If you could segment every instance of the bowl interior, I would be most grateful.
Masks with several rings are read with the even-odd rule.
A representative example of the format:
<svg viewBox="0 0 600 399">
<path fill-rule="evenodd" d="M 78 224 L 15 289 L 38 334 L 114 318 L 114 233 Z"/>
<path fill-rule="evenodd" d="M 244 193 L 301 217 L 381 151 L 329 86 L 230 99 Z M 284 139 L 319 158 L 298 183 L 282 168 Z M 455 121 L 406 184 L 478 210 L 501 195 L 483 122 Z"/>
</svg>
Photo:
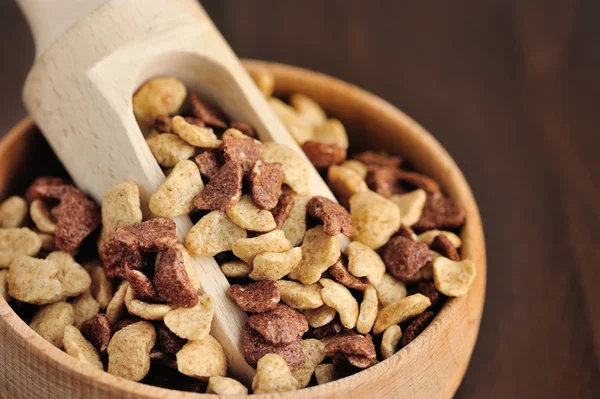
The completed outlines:
<svg viewBox="0 0 600 399">
<path fill-rule="evenodd" d="M 473 196 L 459 169 L 439 143 L 416 123 L 388 103 L 358 88 L 327 76 L 292 67 L 249 60 L 245 65 L 251 70 L 270 69 L 276 77 L 276 95 L 284 96 L 298 91 L 312 97 L 325 108 L 329 116 L 340 119 L 348 129 L 352 151 L 369 149 L 382 150 L 403 156 L 418 170 L 435 178 L 449 195 L 457 199 L 466 208 L 467 222 L 461 233 L 463 241 L 462 256 L 475 261 L 478 275 L 468 295 L 448 301 L 430 326 L 408 346 L 388 360 L 353 376 L 327 384 L 282 395 L 286 397 L 334 397 L 344 392 L 374 394 L 371 387 L 374 382 L 388 394 L 380 397 L 449 397 L 454 394 L 466 370 L 479 328 L 485 288 L 485 250 L 480 218 Z M 61 174 L 65 173 L 45 141 L 29 120 L 24 120 L 0 143 L 0 154 L 4 155 L 4 167 L 0 169 L 0 196 L 3 198 L 12 193 L 22 193 L 26 186 L 35 176 Z M 192 397 L 196 394 L 177 393 L 126 381 L 101 372 L 102 377 L 95 376 L 94 382 L 88 384 L 90 388 L 110 392 L 112 397 L 124 397 L 134 393 L 143 397 L 163 397 L 168 394 L 180 397 Z M 30 330 L 25 334 L 23 325 L 15 327 L 15 337 L 21 336 L 36 350 L 40 350 L 54 362 L 64 365 L 67 372 L 78 378 L 90 378 L 89 368 L 65 365 L 73 360 L 57 349 L 50 346 Z M 428 378 L 437 378 L 437 384 L 425 389 L 421 388 Z M 8 313 L 0 310 L 0 318 L 6 319 Z M 1 300 L 0 308 L 7 305 Z"/>
</svg>

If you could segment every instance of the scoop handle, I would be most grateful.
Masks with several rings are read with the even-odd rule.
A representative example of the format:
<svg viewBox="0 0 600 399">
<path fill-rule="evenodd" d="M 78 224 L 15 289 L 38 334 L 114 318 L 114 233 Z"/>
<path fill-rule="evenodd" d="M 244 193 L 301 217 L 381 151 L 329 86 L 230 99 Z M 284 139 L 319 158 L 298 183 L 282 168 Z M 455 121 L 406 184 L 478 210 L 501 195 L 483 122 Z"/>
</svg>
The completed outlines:
<svg viewBox="0 0 600 399">
<path fill-rule="evenodd" d="M 25 16 L 33 36 L 35 45 L 36 55 L 36 59 L 59 37 L 70 27 L 75 23 L 107 1 L 108 0 L 17 0 L 18 5 Z"/>
</svg>

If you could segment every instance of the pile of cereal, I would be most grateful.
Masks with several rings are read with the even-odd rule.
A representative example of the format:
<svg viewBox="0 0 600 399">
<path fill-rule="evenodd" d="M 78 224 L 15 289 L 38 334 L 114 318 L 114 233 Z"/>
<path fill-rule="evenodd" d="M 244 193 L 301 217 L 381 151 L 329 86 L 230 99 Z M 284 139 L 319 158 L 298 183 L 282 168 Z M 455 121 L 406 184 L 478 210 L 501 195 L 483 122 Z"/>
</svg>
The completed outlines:
<svg viewBox="0 0 600 399">
<path fill-rule="evenodd" d="M 272 96 L 274 79 L 266 73 L 254 77 L 270 104 L 317 169 L 321 171 L 340 203 L 309 194 L 308 165 L 293 149 L 274 143 L 261 143 L 250 125 L 232 120 L 173 78 L 158 78 L 145 83 L 132 98 L 135 116 L 146 133 L 149 149 L 168 175 L 163 185 L 151 196 L 148 206 L 154 217 L 143 221 L 139 189 L 133 182 L 120 183 L 106 192 L 101 208 L 72 184 L 60 178 L 40 177 L 31 184 L 24 197 L 11 196 L 0 205 L 0 292 L 26 322 L 45 339 L 81 361 L 130 380 L 186 391 L 231 394 L 284 392 L 339 379 L 369 367 L 389 357 L 416 338 L 434 318 L 447 297 L 466 295 L 476 273 L 473 262 L 459 258 L 460 237 L 456 235 L 466 220 L 461 206 L 443 193 L 436 180 L 407 169 L 399 157 L 369 151 L 355 154 L 347 160 L 348 139 L 342 122 L 329 118 L 317 103 L 303 94 L 290 95 L 289 104 Z M 190 256 L 214 256 L 231 284 L 226 295 L 249 315 L 243 336 L 243 352 L 247 362 L 258 371 L 250 388 L 227 375 L 227 363 L 221 344 L 209 334 L 216 304 L 199 290 L 201 278 L 192 266 Z M 196 224 L 179 244 L 173 217 L 189 215 Z M 345 249 L 340 246 L 340 233 L 353 240 Z"/>
</svg>

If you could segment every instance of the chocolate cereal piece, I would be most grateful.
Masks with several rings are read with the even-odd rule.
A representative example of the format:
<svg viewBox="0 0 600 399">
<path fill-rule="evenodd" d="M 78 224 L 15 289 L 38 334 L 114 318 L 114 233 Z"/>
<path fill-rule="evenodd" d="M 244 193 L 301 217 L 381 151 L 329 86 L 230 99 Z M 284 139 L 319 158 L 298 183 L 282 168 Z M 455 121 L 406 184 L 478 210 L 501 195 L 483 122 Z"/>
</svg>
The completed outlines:
<svg viewBox="0 0 600 399">
<path fill-rule="evenodd" d="M 132 324 L 134 324 L 142 320 L 143 319 L 131 317 L 126 319 L 120 320 L 112 325 L 112 335 L 124 328 Z"/>
<path fill-rule="evenodd" d="M 352 335 L 341 336 L 330 339 L 325 347 L 325 353 L 328 355 L 333 355 L 334 353 L 341 352 L 352 355 L 360 355 L 371 359 L 376 358 L 376 351 L 370 334 L 365 335 L 365 336 L 357 334 L 350 334 Z"/>
<path fill-rule="evenodd" d="M 205 127 L 206 125 L 202 119 L 194 117 L 189 116 L 185 116 L 187 117 L 184 117 L 184 120 L 190 124 L 195 125 L 201 127 Z"/>
<path fill-rule="evenodd" d="M 346 330 L 341 323 L 338 317 L 324 326 L 313 329 L 309 332 L 311 337 L 317 339 L 322 339 L 328 337 L 339 335 L 346 331 Z"/>
<path fill-rule="evenodd" d="M 243 171 L 241 165 L 234 162 L 228 162 L 223 165 L 211 179 L 200 194 L 195 197 L 193 201 L 196 208 L 203 210 L 218 210 L 225 211 L 237 203 L 241 199 L 242 191 L 242 183 Z"/>
<path fill-rule="evenodd" d="M 418 282 L 416 286 L 416 291 L 429 298 L 431 302 L 431 308 L 435 308 L 443 295 L 436 289 L 434 281 L 428 280 L 424 280 Z"/>
<path fill-rule="evenodd" d="M 176 245 L 177 244 L 176 225 L 174 221 L 168 218 L 155 218 L 127 227 L 119 227 L 115 233 L 115 239 L 130 249 L 138 249 L 144 252 L 154 252 L 163 251 Z"/>
<path fill-rule="evenodd" d="M 305 332 L 308 331 L 308 323 L 304 315 L 300 314 L 295 310 L 284 304 L 279 304 L 274 309 L 267 312 L 253 315 L 248 319 L 248 326 L 260 334 L 265 340 L 271 344 L 276 345 L 288 344 L 292 342 Z"/>
<path fill-rule="evenodd" d="M 432 311 L 427 311 L 415 317 L 405 329 L 402 336 L 401 341 L 401 348 L 407 345 L 419 335 L 430 323 L 433 319 L 435 315 Z"/>
<path fill-rule="evenodd" d="M 235 302 L 242 309 L 247 312 L 254 313 L 262 313 L 274 309 L 280 301 L 280 292 L 277 282 L 270 280 L 267 280 L 245 285 L 231 285 L 227 291 L 227 296 Z"/>
<path fill-rule="evenodd" d="M 196 155 L 194 159 L 200 171 L 201 175 L 205 177 L 210 180 L 218 171 L 222 164 L 218 152 L 213 150 L 206 150 L 197 155 Z"/>
<path fill-rule="evenodd" d="M 324 231 L 327 235 L 334 236 L 341 233 L 349 237 L 351 237 L 354 231 L 350 214 L 344 207 L 322 196 L 313 196 L 307 205 L 307 213 L 320 220 L 323 224 Z"/>
<path fill-rule="evenodd" d="M 145 274 L 140 271 L 127 268 L 125 270 L 125 274 L 124 278 L 128 281 L 135 295 L 136 299 L 147 302 L 156 302 L 159 298 L 156 290 L 152 282 Z"/>
<path fill-rule="evenodd" d="M 179 248 L 171 248 L 160 253 L 157 257 L 155 266 L 154 283 L 159 297 L 164 300 L 169 304 L 176 307 L 193 308 L 198 302 L 198 294 L 191 284 L 184 264 L 183 254 Z"/>
<path fill-rule="evenodd" d="M 261 144 L 255 140 L 244 135 L 240 136 L 232 133 L 232 130 L 227 130 L 223 135 L 223 154 L 226 162 L 234 162 L 241 165 L 244 173 L 247 173 L 252 168 L 256 161 L 260 160 L 261 156 Z"/>
<path fill-rule="evenodd" d="M 438 234 L 434 239 L 430 246 L 431 249 L 452 260 L 457 262 L 461 260 L 457 250 L 452 243 L 448 237 L 444 234 Z"/>
<path fill-rule="evenodd" d="M 354 289 L 361 291 L 365 291 L 369 285 L 368 280 L 364 277 L 359 278 L 353 275 L 349 272 L 347 268 L 346 261 L 343 256 L 335 263 L 335 264 L 329 267 L 328 271 L 335 280 L 349 288 Z"/>
<path fill-rule="evenodd" d="M 365 356 L 359 355 L 346 354 L 346 358 L 349 364 L 357 368 L 361 369 L 365 369 L 370 367 L 378 363 L 378 362 L 377 358 L 370 358 Z"/>
<path fill-rule="evenodd" d="M 303 150 L 315 168 L 326 168 L 330 166 L 342 163 L 346 158 L 346 150 L 342 147 L 332 143 L 326 143 L 310 140 L 301 145 Z"/>
<path fill-rule="evenodd" d="M 101 225 L 101 218 L 100 209 L 95 202 L 89 199 L 81 192 L 77 191 L 68 191 L 61 199 L 59 205 L 52 209 L 52 214 L 56 219 L 55 244 L 57 249 L 69 253 L 74 253 L 86 237 L 96 230 Z"/>
<path fill-rule="evenodd" d="M 157 340 L 160 345 L 166 353 L 172 354 L 176 354 L 187 342 L 187 340 L 179 337 L 172 332 L 162 323 L 156 325 Z"/>
<path fill-rule="evenodd" d="M 238 130 L 247 136 L 251 138 L 257 138 L 256 132 L 253 127 L 246 123 L 242 122 L 233 122 L 230 124 L 230 128 L 236 129 Z"/>
<path fill-rule="evenodd" d="M 64 179 L 57 177 L 38 177 L 31 184 L 26 191 L 25 196 L 26 201 L 30 203 L 35 199 L 49 200 L 51 199 L 60 200 L 65 193 L 69 191 L 79 191 L 77 188 Z"/>
<path fill-rule="evenodd" d="M 215 107 L 210 106 L 201 99 L 196 93 L 192 93 L 189 97 L 189 102 L 193 115 L 208 125 L 221 128 L 227 128 L 227 122 L 225 117 L 222 112 Z"/>
<path fill-rule="evenodd" d="M 158 132 L 163 133 L 172 133 L 172 118 L 168 116 L 164 115 L 160 115 L 155 117 L 154 122 L 154 127 Z"/>
<path fill-rule="evenodd" d="M 381 167 L 390 167 L 395 168 L 399 167 L 402 162 L 401 158 L 397 156 L 392 156 L 385 153 L 370 151 L 366 151 L 356 154 L 352 158 L 370 167 L 376 166 Z"/>
<path fill-rule="evenodd" d="M 128 269 L 141 269 L 143 265 L 143 260 L 141 252 L 137 249 L 131 250 L 124 245 L 113 238 L 106 242 L 99 250 L 99 255 L 106 273 L 107 277 L 112 278 L 118 277 L 125 278 L 125 271 Z"/>
<path fill-rule="evenodd" d="M 383 254 L 382 258 L 388 271 L 395 277 L 402 281 L 410 281 L 413 276 L 423 267 L 432 260 L 432 255 L 427 245 L 401 236 L 395 236 L 386 245 L 383 250 Z"/>
<path fill-rule="evenodd" d="M 111 337 L 111 324 L 108 318 L 105 314 L 97 314 L 92 318 L 83 323 L 81 331 L 84 336 L 100 353 L 105 354 Z"/>
<path fill-rule="evenodd" d="M 396 176 L 398 180 L 412 188 L 421 188 L 429 194 L 441 193 L 441 189 L 438 183 L 433 179 L 427 176 L 414 172 L 410 172 L 401 170 L 397 170 Z"/>
<path fill-rule="evenodd" d="M 453 199 L 440 193 L 437 193 L 432 195 L 428 195 L 420 220 L 411 227 L 418 233 L 433 229 L 448 230 L 455 230 L 459 228 L 464 224 L 466 217 L 464 209 Z"/>
<path fill-rule="evenodd" d="M 394 167 L 375 166 L 369 168 L 365 181 L 370 189 L 387 198 L 390 198 L 393 193 L 398 191 L 398 169 Z"/>
<path fill-rule="evenodd" d="M 416 236 L 414 232 L 411 227 L 402 224 L 399 229 L 396 235 L 404 237 L 412 240 Z"/>
<path fill-rule="evenodd" d="M 291 190 L 285 185 L 280 196 L 277 204 L 271 211 L 272 214 L 276 223 L 277 229 L 281 229 L 284 223 L 290 214 L 295 204 L 295 200 Z"/>
<path fill-rule="evenodd" d="M 270 210 L 276 207 L 282 191 L 281 189 L 284 177 L 283 167 L 281 163 L 276 163 L 264 162 L 257 160 L 251 170 L 249 176 L 252 198 L 254 203 L 262 209 Z"/>
<path fill-rule="evenodd" d="M 290 343 L 283 345 L 272 345 L 267 341 L 257 332 L 248 326 L 246 326 L 243 338 L 243 346 L 244 356 L 249 365 L 256 367 L 258 360 L 268 353 L 273 353 L 282 357 L 286 362 L 291 371 L 303 366 L 305 362 L 305 356 L 303 349 L 302 338 L 299 336 Z"/>
</svg>

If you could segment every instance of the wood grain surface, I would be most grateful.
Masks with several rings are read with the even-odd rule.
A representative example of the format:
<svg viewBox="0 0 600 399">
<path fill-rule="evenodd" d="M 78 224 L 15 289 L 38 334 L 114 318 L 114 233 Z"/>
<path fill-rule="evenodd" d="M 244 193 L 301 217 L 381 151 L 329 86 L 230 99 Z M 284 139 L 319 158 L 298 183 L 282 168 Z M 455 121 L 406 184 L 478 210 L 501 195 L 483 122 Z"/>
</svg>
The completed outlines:
<svg viewBox="0 0 600 399">
<path fill-rule="evenodd" d="M 296 64 L 348 80 L 387 99 L 420 122 L 446 146 L 468 178 L 480 206 L 488 245 L 488 274 L 487 299 L 479 338 L 470 367 L 456 398 L 600 398 L 600 268 L 600 252 L 597 243 L 600 232 L 600 136 L 597 131 L 597 106 L 600 95 L 600 23 L 600 3 L 592 0 L 420 0 L 382 0 L 375 2 L 355 0 L 302 1 L 244 0 L 206 0 L 203 4 L 239 56 Z M 13 1 L 1 1 L 0 6 L 0 50 L 4 56 L 0 69 L 0 132 L 5 132 L 25 114 L 19 98 L 22 84 L 33 57 L 32 39 Z"/>
</svg>

